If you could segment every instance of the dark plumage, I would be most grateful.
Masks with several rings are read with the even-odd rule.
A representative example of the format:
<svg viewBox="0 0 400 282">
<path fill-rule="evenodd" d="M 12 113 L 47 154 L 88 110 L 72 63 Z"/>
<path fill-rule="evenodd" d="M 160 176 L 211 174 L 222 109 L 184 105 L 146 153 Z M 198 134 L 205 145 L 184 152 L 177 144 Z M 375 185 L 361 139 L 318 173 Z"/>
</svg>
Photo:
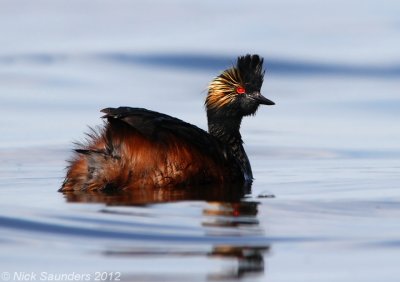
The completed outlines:
<svg viewBox="0 0 400 282">
<path fill-rule="evenodd" d="M 121 190 L 125 189 L 193 187 L 208 185 L 220 185 L 232 183 L 251 183 L 253 177 L 249 161 L 243 147 L 239 131 L 242 117 L 254 114 L 260 104 L 274 105 L 275 104 L 260 94 L 264 74 L 263 59 L 256 55 L 248 55 L 238 58 L 237 65 L 225 71 L 210 83 L 208 95 L 205 103 L 207 111 L 209 133 L 193 125 L 167 115 L 144 109 L 127 107 L 109 108 L 102 110 L 107 121 L 104 127 L 89 134 L 87 144 L 80 145 L 70 163 L 66 177 L 60 191 L 89 191 L 114 189 Z"/>
</svg>

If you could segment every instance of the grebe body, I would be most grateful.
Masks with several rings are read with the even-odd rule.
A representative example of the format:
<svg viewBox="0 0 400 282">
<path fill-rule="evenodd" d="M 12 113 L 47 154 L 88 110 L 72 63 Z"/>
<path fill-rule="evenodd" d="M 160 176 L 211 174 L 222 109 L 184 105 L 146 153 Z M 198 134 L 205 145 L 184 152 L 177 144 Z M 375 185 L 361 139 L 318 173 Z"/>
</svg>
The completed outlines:
<svg viewBox="0 0 400 282">
<path fill-rule="evenodd" d="M 205 104 L 208 118 L 208 132 L 174 117 L 145 109 L 128 107 L 108 108 L 102 110 L 106 122 L 103 127 L 88 134 L 87 142 L 80 145 L 70 163 L 65 179 L 60 191 L 89 191 L 113 189 L 121 190 L 153 188 L 187 188 L 208 185 L 251 183 L 253 177 L 250 163 L 243 147 L 243 142 L 239 131 L 242 117 L 255 114 L 260 104 L 271 105 L 275 104 L 260 94 L 264 74 L 263 59 L 256 55 L 247 55 L 238 58 L 236 66 L 226 70 L 213 80 L 210 84 Z"/>
</svg>

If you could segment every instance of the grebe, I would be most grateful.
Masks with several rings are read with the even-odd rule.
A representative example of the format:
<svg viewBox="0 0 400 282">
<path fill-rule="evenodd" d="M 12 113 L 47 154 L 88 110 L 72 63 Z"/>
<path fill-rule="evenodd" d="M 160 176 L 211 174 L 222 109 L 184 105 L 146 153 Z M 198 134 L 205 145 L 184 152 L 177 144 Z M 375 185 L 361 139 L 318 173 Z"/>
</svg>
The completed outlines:
<svg viewBox="0 0 400 282">
<path fill-rule="evenodd" d="M 264 78 L 263 59 L 257 55 L 246 55 L 237 58 L 237 65 L 224 71 L 209 84 L 207 97 L 205 103 L 208 121 L 208 132 L 174 117 L 145 109 L 125 107 L 103 109 L 104 117 L 107 121 L 102 129 L 89 133 L 86 144 L 80 144 L 70 164 L 60 191 L 98 191 L 111 189 L 122 190 L 153 188 L 175 188 L 180 187 L 188 189 L 205 185 L 251 184 L 253 177 L 249 160 L 245 152 L 239 128 L 243 117 L 255 114 L 260 104 L 275 105 L 273 102 L 261 95 L 260 91 Z"/>
</svg>

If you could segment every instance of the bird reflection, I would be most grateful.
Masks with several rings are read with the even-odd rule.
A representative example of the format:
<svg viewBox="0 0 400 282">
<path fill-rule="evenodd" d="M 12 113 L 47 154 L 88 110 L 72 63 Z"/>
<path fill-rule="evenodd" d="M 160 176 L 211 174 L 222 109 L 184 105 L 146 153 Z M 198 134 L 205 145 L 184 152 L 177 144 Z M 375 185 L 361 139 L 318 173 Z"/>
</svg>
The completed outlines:
<svg viewBox="0 0 400 282">
<path fill-rule="evenodd" d="M 258 202 L 244 200 L 237 202 L 210 202 L 208 206 L 203 209 L 203 215 L 206 215 L 206 220 L 201 224 L 206 227 L 224 227 L 217 229 L 223 232 L 220 234 L 213 229 L 205 231 L 207 234 L 216 236 L 220 235 L 241 236 L 245 236 L 242 232 L 238 232 L 244 225 L 247 231 L 253 235 L 262 234 L 263 232 L 259 225 L 259 220 L 257 219 L 258 209 Z M 208 255 L 215 257 L 235 258 L 238 262 L 238 266 L 222 274 L 211 275 L 213 279 L 239 278 L 248 273 L 264 273 L 264 258 L 263 254 L 269 251 L 270 245 L 253 246 L 217 245 L 213 247 L 212 252 Z"/>
<path fill-rule="evenodd" d="M 136 245 L 119 249 L 109 248 L 102 254 L 108 256 L 126 256 L 138 259 L 149 256 L 170 258 L 191 257 L 207 257 L 215 259 L 234 260 L 234 266 L 220 271 L 206 274 L 209 280 L 239 279 L 245 275 L 264 274 L 264 255 L 269 252 L 270 247 L 268 243 L 254 244 L 250 238 L 247 245 L 245 236 L 263 238 L 264 229 L 259 225 L 258 214 L 258 203 L 244 198 L 249 190 L 243 189 L 239 190 L 235 187 L 227 188 L 220 188 L 210 187 L 214 189 L 174 190 L 152 190 L 127 192 L 86 192 L 64 193 L 65 199 L 70 202 L 104 203 L 108 206 L 141 206 L 150 204 L 180 201 L 201 200 L 205 202 L 199 222 L 206 238 L 210 239 L 210 246 L 205 249 L 191 246 L 157 245 L 146 247 Z M 232 238 L 225 244 L 221 242 L 221 238 Z M 130 273 L 129 277 L 135 281 L 137 274 Z M 238 236 L 240 243 L 232 244 Z M 112 212 L 118 214 L 118 210 Z M 213 244 L 214 241 L 219 243 Z"/>
<path fill-rule="evenodd" d="M 257 202 L 245 201 L 239 202 L 209 202 L 209 206 L 203 210 L 203 215 L 213 216 L 211 220 L 203 223 L 204 226 L 215 226 L 224 227 L 228 226 L 235 227 L 241 225 L 258 225 L 259 223 L 257 218 L 258 208 L 257 209 L 258 204 Z"/>
<path fill-rule="evenodd" d="M 67 201 L 68 202 L 104 203 L 108 205 L 117 205 L 121 206 L 132 205 L 142 205 L 158 203 L 163 203 L 181 201 L 190 201 L 197 200 L 210 201 L 231 202 L 240 201 L 244 196 L 250 192 L 250 186 L 237 186 L 231 185 L 229 186 L 209 186 L 197 187 L 170 189 L 141 189 L 126 191 L 113 190 L 91 191 L 77 191 L 61 192 Z"/>
<path fill-rule="evenodd" d="M 210 278 L 218 279 L 229 278 L 239 278 L 248 274 L 255 274 L 264 272 L 264 253 L 269 252 L 270 246 L 258 247 L 216 246 L 213 250 L 210 256 L 216 257 L 235 258 L 238 262 L 238 266 L 226 271 L 223 273 L 214 274 L 210 275 Z"/>
</svg>

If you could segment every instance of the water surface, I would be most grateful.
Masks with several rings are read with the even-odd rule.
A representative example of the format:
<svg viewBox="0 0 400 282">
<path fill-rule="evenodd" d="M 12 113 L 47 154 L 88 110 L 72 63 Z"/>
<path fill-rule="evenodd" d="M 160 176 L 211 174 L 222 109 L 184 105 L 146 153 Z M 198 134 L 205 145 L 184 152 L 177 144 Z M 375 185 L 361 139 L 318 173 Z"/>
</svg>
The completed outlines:
<svg viewBox="0 0 400 282">
<path fill-rule="evenodd" d="M 90 1 L 64 2 L 41 1 L 37 5 L 23 0 L 26 11 L 16 4 L 2 4 L 0 29 L 6 42 L 0 49 L 0 129 L 0 271 L 12 274 L 22 272 L 89 275 L 93 281 L 97 272 L 118 275 L 124 281 L 399 281 L 400 213 L 400 119 L 398 32 L 398 3 L 390 0 L 385 7 L 370 1 L 334 1 L 326 5 L 304 0 L 300 5 L 291 1 L 257 2 L 255 7 L 243 3 L 204 1 L 197 4 L 174 1 L 152 3 L 124 2 L 119 4 L 100 2 L 95 7 Z M 62 183 L 73 140 L 81 140 L 88 125 L 101 124 L 99 109 L 124 105 L 148 108 L 170 114 L 207 129 L 203 105 L 207 83 L 222 70 L 234 62 L 236 56 L 254 51 L 265 57 L 267 72 L 263 90 L 265 96 L 276 102 L 276 106 L 260 108 L 256 116 L 243 120 L 242 133 L 256 180 L 251 190 L 243 195 L 215 190 L 211 193 L 151 192 L 133 194 L 63 194 L 56 192 Z M 295 16 L 286 8 L 296 9 Z"/>
</svg>

